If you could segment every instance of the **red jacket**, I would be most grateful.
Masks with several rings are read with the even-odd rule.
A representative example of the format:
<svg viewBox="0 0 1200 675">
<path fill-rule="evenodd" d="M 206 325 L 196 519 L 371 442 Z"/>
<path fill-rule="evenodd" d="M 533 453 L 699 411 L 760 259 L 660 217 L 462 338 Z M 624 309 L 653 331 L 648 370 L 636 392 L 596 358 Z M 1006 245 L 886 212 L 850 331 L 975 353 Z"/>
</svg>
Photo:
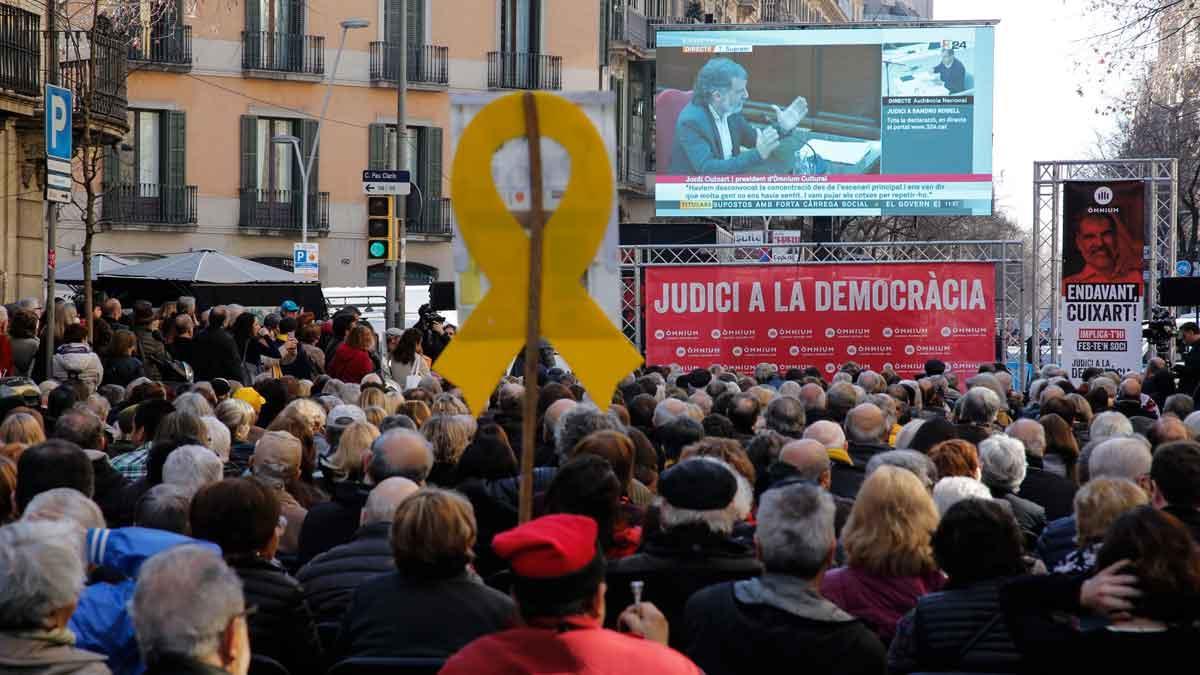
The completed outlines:
<svg viewBox="0 0 1200 675">
<path fill-rule="evenodd" d="M 12 355 L 10 338 L 6 335 L 0 335 L 0 376 L 9 377 L 14 375 L 13 371 L 14 367 Z"/>
<path fill-rule="evenodd" d="M 482 672 L 491 675 L 520 675 L 542 673 L 571 673 L 581 675 L 628 675 L 634 673 L 652 673 L 656 675 L 701 675 L 701 671 L 685 656 L 667 647 L 636 637 L 601 628 L 595 619 L 577 616 L 564 619 L 559 623 L 570 628 L 561 631 L 557 628 L 520 627 L 478 638 L 449 659 L 441 671 L 441 675 L 474 675 Z"/>
<path fill-rule="evenodd" d="M 821 594 L 846 612 L 860 619 L 879 636 L 886 646 L 895 634 L 896 624 L 902 616 L 915 607 L 918 598 L 928 593 L 939 591 L 945 583 L 945 577 L 937 571 L 921 576 L 894 577 L 880 576 L 855 567 L 845 567 L 831 570 L 824 575 L 821 587 Z"/>
<path fill-rule="evenodd" d="M 343 342 L 335 351 L 332 361 L 326 366 L 326 372 L 329 376 L 340 380 L 344 382 L 357 384 L 361 382 L 362 378 L 374 371 L 374 364 L 367 351 L 349 345 Z"/>
</svg>

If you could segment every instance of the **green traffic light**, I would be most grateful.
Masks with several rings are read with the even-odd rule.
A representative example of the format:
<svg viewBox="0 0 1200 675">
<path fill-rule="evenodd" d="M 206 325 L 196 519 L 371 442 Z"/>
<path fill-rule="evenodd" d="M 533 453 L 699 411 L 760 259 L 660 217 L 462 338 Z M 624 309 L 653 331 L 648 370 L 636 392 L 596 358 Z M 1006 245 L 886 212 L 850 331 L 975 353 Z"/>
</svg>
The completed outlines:
<svg viewBox="0 0 1200 675">
<path fill-rule="evenodd" d="M 371 258 L 383 258 L 386 254 L 386 246 L 384 242 L 371 242 L 369 245 L 369 254 Z"/>
</svg>

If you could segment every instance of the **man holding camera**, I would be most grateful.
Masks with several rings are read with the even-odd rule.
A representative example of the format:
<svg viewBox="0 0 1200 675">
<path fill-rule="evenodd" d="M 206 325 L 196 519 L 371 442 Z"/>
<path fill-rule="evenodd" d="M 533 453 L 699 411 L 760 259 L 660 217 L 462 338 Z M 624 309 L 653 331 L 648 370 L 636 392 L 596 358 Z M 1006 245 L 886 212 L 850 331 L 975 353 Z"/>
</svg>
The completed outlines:
<svg viewBox="0 0 1200 675">
<path fill-rule="evenodd" d="M 430 304 L 424 304 L 418 309 L 419 319 L 415 327 L 422 335 L 422 351 L 432 361 L 436 361 L 452 337 L 445 332 L 445 317 L 435 312 Z"/>
<path fill-rule="evenodd" d="M 1185 350 L 1182 356 L 1182 365 L 1176 367 L 1176 371 L 1179 378 L 1178 392 L 1194 396 L 1198 385 L 1200 385 L 1200 326 L 1195 322 L 1186 322 L 1180 328 L 1180 335 L 1185 346 Z"/>
</svg>

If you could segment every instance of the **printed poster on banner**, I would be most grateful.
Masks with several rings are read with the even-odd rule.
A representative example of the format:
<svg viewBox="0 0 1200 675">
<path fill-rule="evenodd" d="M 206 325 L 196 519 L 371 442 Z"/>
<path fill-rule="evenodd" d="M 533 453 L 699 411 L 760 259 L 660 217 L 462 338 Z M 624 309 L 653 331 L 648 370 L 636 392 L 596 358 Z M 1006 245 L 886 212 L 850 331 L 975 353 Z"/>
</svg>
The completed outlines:
<svg viewBox="0 0 1200 675">
<path fill-rule="evenodd" d="M 771 243 L 777 245 L 771 249 L 773 260 L 777 262 L 798 262 L 800 258 L 800 248 L 807 240 L 802 230 L 772 230 L 771 235 Z M 780 244 L 790 246 L 787 248 L 778 248 Z"/>
<path fill-rule="evenodd" d="M 766 243 L 766 233 L 761 230 L 738 230 L 733 232 L 735 244 L 741 247 L 735 250 L 734 259 L 738 261 L 756 261 L 765 262 L 770 261 L 771 257 L 767 249 L 763 248 L 762 244 Z"/>
<path fill-rule="evenodd" d="M 848 360 L 878 371 L 889 367 L 904 377 L 923 371 L 927 359 L 945 361 L 952 373 L 975 374 L 980 364 L 995 361 L 995 265 L 988 263 L 678 267 L 654 267 L 646 269 L 644 291 L 647 364 L 681 366 L 685 371 L 717 364 L 749 373 L 759 363 L 773 363 L 782 370 L 814 367 L 828 379 Z"/>
<path fill-rule="evenodd" d="M 1092 367 L 1120 372 L 1139 370 L 1141 365 L 1141 325 L 1143 313 L 1144 281 L 1145 184 L 1140 180 L 1107 182 L 1081 181 L 1064 183 L 1064 217 L 1061 297 L 1061 327 L 1063 364 L 1074 381 L 1080 379 L 1085 370 Z"/>
</svg>

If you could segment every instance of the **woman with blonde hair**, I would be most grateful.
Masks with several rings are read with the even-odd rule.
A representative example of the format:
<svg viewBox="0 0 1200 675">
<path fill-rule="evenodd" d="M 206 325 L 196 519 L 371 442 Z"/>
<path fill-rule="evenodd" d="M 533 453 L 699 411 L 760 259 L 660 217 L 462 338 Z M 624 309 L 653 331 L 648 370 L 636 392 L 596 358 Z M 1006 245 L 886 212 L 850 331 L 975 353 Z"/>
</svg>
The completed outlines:
<svg viewBox="0 0 1200 675">
<path fill-rule="evenodd" d="M 473 420 L 467 416 L 455 415 L 436 415 L 428 419 L 421 427 L 421 432 L 434 448 L 434 467 L 427 479 L 428 483 L 445 487 L 453 487 L 455 483 L 456 466 L 464 451 L 472 439 L 474 428 Z"/>
<path fill-rule="evenodd" d="M 46 437 L 41 425 L 34 416 L 27 413 L 15 413 L 9 415 L 0 425 L 0 445 L 13 443 L 26 445 L 26 447 L 44 442 Z"/>
<path fill-rule="evenodd" d="M 401 404 L 398 412 L 407 416 L 412 420 L 418 429 L 421 429 L 424 425 L 431 417 L 431 412 L 429 406 L 424 401 L 416 400 L 408 400 Z"/>
<path fill-rule="evenodd" d="M 876 632 L 885 644 L 891 641 L 900 618 L 915 606 L 921 596 L 941 589 L 945 581 L 934 559 L 932 536 L 938 526 L 939 516 L 934 502 L 922 483 L 912 472 L 887 465 L 878 468 L 863 483 L 842 533 L 841 541 L 847 557 L 847 566 L 829 571 L 821 583 L 821 594 L 848 613 L 860 619 Z"/>
<path fill-rule="evenodd" d="M 358 404 L 360 408 L 365 409 L 372 406 L 385 407 L 387 403 L 387 395 L 383 390 L 375 387 L 362 387 L 359 395 Z"/>
<path fill-rule="evenodd" d="M 388 415 L 387 411 L 383 408 L 379 406 L 370 406 L 364 409 L 364 413 L 368 422 L 378 427 L 382 425 L 383 421 Z"/>
<path fill-rule="evenodd" d="M 453 394 L 446 393 L 442 393 L 435 396 L 431 408 L 432 415 L 469 415 L 469 410 L 465 404 Z"/>
<path fill-rule="evenodd" d="M 321 459 L 321 465 L 324 473 L 329 474 L 334 482 L 348 481 L 359 481 L 363 478 L 364 455 L 369 454 L 372 443 L 381 435 L 378 429 L 375 425 L 365 421 L 354 421 L 341 432 L 336 449 L 329 457 Z"/>
<path fill-rule="evenodd" d="M 1095 571 L 1095 561 L 1102 543 L 1111 525 L 1123 514 L 1149 502 L 1148 496 L 1138 485 L 1129 480 L 1113 478 L 1096 478 L 1083 485 L 1074 496 L 1074 513 L 1077 525 L 1077 549 L 1068 554 L 1054 569 L 1054 573 L 1088 574 Z"/>
</svg>

